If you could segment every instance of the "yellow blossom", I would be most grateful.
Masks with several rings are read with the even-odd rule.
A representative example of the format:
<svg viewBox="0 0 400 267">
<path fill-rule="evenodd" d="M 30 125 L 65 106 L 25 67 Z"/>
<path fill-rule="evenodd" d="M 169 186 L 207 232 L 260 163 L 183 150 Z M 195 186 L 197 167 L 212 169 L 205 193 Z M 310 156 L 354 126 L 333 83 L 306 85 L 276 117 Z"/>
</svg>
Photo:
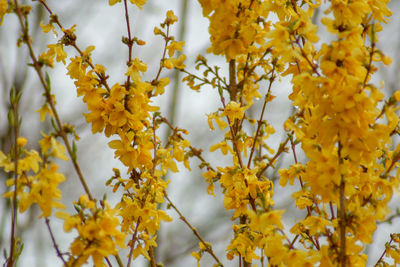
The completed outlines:
<svg viewBox="0 0 400 267">
<path fill-rule="evenodd" d="M 46 102 L 40 109 L 36 110 L 36 112 L 39 112 L 40 116 L 40 121 L 42 122 L 44 121 L 47 114 L 48 114 L 52 117 L 53 117 L 53 113 L 51 109 L 50 108 Z"/>
<path fill-rule="evenodd" d="M 222 154 L 226 155 L 228 151 L 232 154 L 234 154 L 234 152 L 231 146 L 229 145 L 224 141 L 219 143 L 218 143 L 211 146 L 209 151 L 212 152 L 218 149 L 220 149 L 222 153 Z"/>
<path fill-rule="evenodd" d="M 65 153 L 66 153 L 66 150 L 64 146 L 60 143 L 51 135 L 47 135 L 43 133 L 41 133 L 43 137 L 43 138 L 39 143 L 43 152 L 44 153 L 49 152 L 47 151 L 51 150 L 51 155 L 63 160 L 68 160 L 68 158 Z"/>
<path fill-rule="evenodd" d="M 174 66 L 174 65 L 171 58 L 170 59 L 166 59 L 162 62 L 162 66 L 168 69 L 172 69 Z"/>
<path fill-rule="evenodd" d="M 166 23 L 171 25 L 178 21 L 178 19 L 175 15 L 172 10 L 168 10 L 166 14 L 166 21 L 165 21 Z"/>
<path fill-rule="evenodd" d="M 172 41 L 167 47 L 168 53 L 169 57 L 172 57 L 174 54 L 176 50 L 182 52 L 182 49 L 185 44 L 185 42 L 184 41 L 178 42 Z"/>
<path fill-rule="evenodd" d="M 146 0 L 128 0 L 133 4 L 134 4 L 140 8 L 141 10 L 142 8 L 142 7 L 146 2 Z"/>
<path fill-rule="evenodd" d="M 27 141 L 28 140 L 24 137 L 18 137 L 17 140 L 17 145 L 21 147 L 24 147 L 26 145 Z"/>
<path fill-rule="evenodd" d="M 222 120 L 218 114 L 214 113 L 210 114 L 207 114 L 208 120 L 209 129 L 214 130 L 214 128 L 212 120 L 214 119 L 218 126 L 220 130 L 222 130 L 227 127 L 227 123 L 223 120 Z"/>
<path fill-rule="evenodd" d="M 96 266 L 102 266 L 105 257 L 116 254 L 118 251 L 117 247 L 125 248 L 126 247 L 124 243 L 126 234 L 121 232 L 119 229 L 119 219 L 115 216 L 118 212 L 117 210 L 110 207 L 106 200 L 105 202 L 104 200 L 102 208 L 97 208 L 94 201 L 88 200 L 87 197 L 81 197 L 77 203 L 80 207 L 80 214 L 74 215 L 70 215 L 64 212 L 57 213 L 58 217 L 64 220 L 64 227 L 66 231 L 76 230 L 78 235 L 70 246 L 73 257 L 71 258 L 72 264 L 77 264 L 78 261 L 82 261 L 81 264 L 86 262 L 90 256 L 93 260 Z"/>
<path fill-rule="evenodd" d="M 165 90 L 165 88 L 169 83 L 170 81 L 168 77 L 164 77 L 164 78 L 159 79 L 156 84 L 154 94 L 155 96 L 163 94 Z"/>
<path fill-rule="evenodd" d="M 242 119 L 244 115 L 244 111 L 246 110 L 246 107 L 241 107 L 241 104 L 237 102 L 232 101 L 227 105 L 226 106 L 224 112 L 220 115 L 222 116 L 226 116 L 228 117 L 230 121 L 230 125 L 234 125 L 233 124 L 235 121 L 235 119 L 241 120 Z"/>
<path fill-rule="evenodd" d="M 43 32 L 47 33 L 51 31 L 50 30 L 57 36 L 58 35 L 53 25 L 54 24 L 48 23 L 50 24 L 46 24 L 46 25 L 41 22 L 40 23 L 40 27 L 42 28 Z"/>
<path fill-rule="evenodd" d="M 2 24 L 5 13 L 6 15 L 7 9 L 7 0 L 0 0 L 0 25 Z"/>
<path fill-rule="evenodd" d="M 66 63 L 67 53 L 64 51 L 63 46 L 62 44 L 50 44 L 46 47 L 48 47 L 48 51 L 47 54 L 51 57 L 57 56 L 56 57 L 56 61 L 58 62 L 62 61 L 64 65 Z"/>
<path fill-rule="evenodd" d="M 140 61 L 136 56 L 134 60 L 133 60 L 128 68 L 127 72 L 124 74 L 131 77 L 131 78 L 134 82 L 138 82 L 141 81 L 140 74 L 141 71 L 143 73 L 147 71 L 147 66 L 144 62 Z"/>
<path fill-rule="evenodd" d="M 186 68 L 186 65 L 182 63 L 186 60 L 186 55 L 182 54 L 177 58 L 171 58 L 166 61 L 171 63 L 176 69 L 182 70 Z M 167 64 L 166 66 L 167 68 L 170 67 L 169 63 L 165 63 Z"/>
</svg>

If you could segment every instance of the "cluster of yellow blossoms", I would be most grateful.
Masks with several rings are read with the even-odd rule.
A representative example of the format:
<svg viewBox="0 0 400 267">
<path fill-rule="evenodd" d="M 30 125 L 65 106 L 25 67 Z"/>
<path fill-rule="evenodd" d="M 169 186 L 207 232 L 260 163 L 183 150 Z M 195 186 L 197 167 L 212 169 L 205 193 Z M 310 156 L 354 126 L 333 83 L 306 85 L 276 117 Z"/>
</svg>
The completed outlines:
<svg viewBox="0 0 400 267">
<path fill-rule="evenodd" d="M 331 17 L 325 17 L 321 20 L 329 32 L 337 36 L 331 43 L 324 43 L 318 51 L 313 46 L 317 42 L 316 28 L 312 26 L 311 17 L 316 6 L 309 4 L 308 8 L 290 7 L 271 33 L 272 39 L 271 44 L 276 57 L 285 50 L 286 56 L 280 59 L 290 66 L 285 74 L 292 74 L 293 93 L 289 96 L 298 110 L 285 124 L 286 131 L 293 131 L 308 159 L 308 163 L 292 165 L 290 169 L 280 171 L 281 177 L 281 185 L 286 185 L 287 181 L 296 178 L 302 183 L 302 190 L 294 195 L 298 207 L 302 209 L 307 208 L 308 216 L 293 227 L 291 232 L 300 236 L 300 241 L 328 254 L 322 253 L 322 261 L 330 266 L 338 263 L 353 266 L 364 266 L 368 256 L 362 253 L 366 243 L 371 243 L 373 234 L 376 229 L 376 222 L 384 220 L 389 212 L 387 205 L 392 196 L 393 190 L 399 186 L 398 178 L 391 172 L 397 161 L 396 152 L 391 149 L 392 135 L 396 134 L 399 121 L 394 109 L 395 99 L 389 100 L 381 111 L 378 107 L 384 96 L 380 90 L 370 83 L 370 77 L 377 69 L 373 65 L 373 61 L 381 61 L 387 65 L 391 61 L 376 48 L 377 33 L 381 28 L 380 23 L 391 13 L 382 1 L 332 1 L 325 14 L 333 13 Z M 323 236 L 327 238 L 327 244 L 318 245 L 318 239 Z"/>
<path fill-rule="evenodd" d="M 56 215 L 65 221 L 65 231 L 77 230 L 78 235 L 70 247 L 70 258 L 63 263 L 73 266 L 82 266 L 90 256 L 96 266 L 105 266 L 103 261 L 111 255 L 118 255 L 118 247 L 125 247 L 126 236 L 130 236 L 129 246 L 131 250 L 129 257 L 135 258 L 142 255 L 148 258 L 152 247 L 156 247 L 156 233 L 160 227 L 161 221 L 172 221 L 164 211 L 159 210 L 159 204 L 164 202 L 164 194 L 169 182 L 162 180 L 168 171 L 178 172 L 177 162 L 183 162 L 186 167 L 190 168 L 187 154 L 190 142 L 182 138 L 181 133 L 188 134 L 185 130 L 175 128 L 164 147 L 156 133 L 161 123 L 168 123 L 167 127 L 174 127 L 158 112 L 159 107 L 152 105 L 151 98 L 163 94 L 170 79 L 159 77 L 163 68 L 184 69 L 185 55 L 174 58 L 175 51 L 181 51 L 185 42 L 177 42 L 169 33 L 170 26 L 177 22 L 177 18 L 172 11 L 168 11 L 161 28 L 155 27 L 154 34 L 161 36 L 165 42 L 165 49 L 157 76 L 151 81 L 145 81 L 141 78 L 147 70 L 147 65 L 138 58 L 129 58 L 127 65 L 126 80 L 123 84 L 117 83 L 109 87 L 107 80 L 106 69 L 103 65 L 92 64 L 91 54 L 96 47 L 90 46 L 83 51 L 76 44 L 75 26 L 69 29 L 63 29 L 56 15 L 51 14 L 49 24 L 40 24 L 45 33 L 52 31 L 55 35 L 59 35 L 55 26 L 59 27 L 63 36 L 57 43 L 48 45 L 47 50 L 38 57 L 37 63 L 38 69 L 44 66 L 53 67 L 55 61 L 66 64 L 68 55 L 64 50 L 65 46 L 73 46 L 80 55 L 71 58 L 67 67 L 69 77 L 74 80 L 78 96 L 82 96 L 89 112 L 84 115 L 88 123 L 92 123 L 92 133 L 103 132 L 108 137 L 114 138 L 108 145 L 115 150 L 115 156 L 126 166 L 129 177 L 122 178 L 118 169 L 114 169 L 115 174 L 106 184 L 113 186 L 114 192 L 122 188 L 121 201 L 112 209 L 106 201 L 100 201 L 101 208 L 91 195 L 82 196 L 75 206 L 78 213 L 74 216 L 60 210 Z M 63 208 L 61 203 L 54 201 L 61 199 L 61 192 L 57 187 L 59 183 L 65 180 L 64 176 L 56 172 L 58 166 L 48 161 L 50 155 L 66 160 L 65 149 L 54 137 L 46 135 L 40 143 L 45 160 L 42 160 L 37 152 L 23 150 L 19 160 L 17 193 L 21 212 L 25 211 L 32 203 L 38 203 L 45 217 L 50 216 L 52 207 Z M 14 171 L 13 162 L 1 152 L 0 157 L 0 165 L 8 172 Z M 133 45 L 145 45 L 143 41 L 129 34 L 129 38 L 123 38 L 123 42 L 131 50 Z M 53 111 L 46 102 L 39 111 L 42 122 L 48 113 L 54 121 Z M 142 9 L 145 0 L 130 0 L 131 3 Z M 7 10 L 7 2 L 1 1 L 1 19 Z M 14 196 L 14 191 L 10 191 L 3 196 L 10 197 Z M 15 180 L 10 178 L 6 185 L 12 186 Z M 28 176 L 30 170 L 39 174 Z M 108 4 L 113 5 L 119 2 L 110 0 Z M 47 7 L 44 1 L 40 2 Z"/>
<path fill-rule="evenodd" d="M 69 232 L 74 228 L 78 233 L 78 235 L 70 246 L 70 250 L 72 255 L 68 261 L 66 266 L 81 266 L 86 263 L 90 255 L 93 260 L 94 266 L 106 266 L 104 263 L 104 258 L 118 253 L 117 245 L 123 249 L 125 246 L 125 240 L 126 234 L 120 231 L 120 222 L 117 216 L 119 211 L 110 207 L 107 201 L 101 201 L 101 208 L 96 207 L 95 201 L 89 199 L 87 195 L 82 195 L 77 203 L 75 203 L 75 209 L 79 212 L 75 216 L 61 211 L 57 212 L 57 216 L 65 220 L 64 227 L 65 232 Z"/>
<path fill-rule="evenodd" d="M 17 164 L 17 171 L 18 176 L 16 181 L 17 185 L 18 206 L 21 213 L 26 211 L 31 205 L 36 203 L 40 208 L 42 212 L 41 216 L 46 217 L 51 216 L 53 208 L 64 208 L 63 204 L 58 202 L 61 198 L 61 192 L 58 187 L 60 183 L 65 181 L 64 175 L 58 172 L 58 166 L 50 161 L 48 157 L 53 156 L 62 159 L 66 159 L 65 153 L 65 149 L 61 144 L 56 141 L 54 137 L 46 136 L 40 141 L 41 149 L 41 156 L 37 151 L 33 150 L 28 151 L 24 147 L 28 141 L 23 137 L 18 137 L 17 143 L 19 154 L 17 163 L 15 161 L 15 155 L 6 155 L 0 150 L 0 166 L 8 173 L 15 171 L 15 164 Z M 8 187 L 13 188 L 15 184 L 15 178 L 9 178 L 6 183 Z M 2 195 L 4 197 L 12 198 L 14 194 L 14 189 Z M 48 153 L 50 148 L 48 140 L 52 143 L 52 154 Z"/>
<path fill-rule="evenodd" d="M 317 33 L 318 28 L 312 21 L 316 8 L 322 8 L 319 1 L 307 1 L 199 0 L 203 8 L 203 15 L 208 17 L 211 46 L 208 51 L 225 56 L 229 64 L 230 82 L 224 84 L 215 71 L 211 85 L 219 90 L 223 109 L 208 115 L 210 128 L 214 130 L 212 120 L 216 121 L 221 130 L 229 126 L 224 141 L 212 146 L 210 152 L 219 149 L 225 155 L 229 152 L 233 158 L 233 167 L 218 167 L 218 173 L 210 170 L 202 175 L 210 184 L 219 181 L 224 191 L 224 206 L 234 211 L 233 218 L 240 217 L 240 224 L 233 226 L 235 236 L 228 248 L 228 259 L 239 254 L 247 265 L 259 257 L 254 251 L 261 249 L 261 257 L 266 256 L 271 265 L 290 266 L 290 262 L 302 265 L 341 266 L 365 266 L 367 257 L 362 252 L 366 244 L 371 243 L 377 221 L 383 221 L 389 213 L 387 205 L 392 196 L 393 190 L 399 186 L 398 175 L 392 171 L 398 164 L 398 151 L 391 148 L 393 135 L 398 134 L 399 117 L 395 114 L 397 94 L 379 108 L 384 98 L 383 93 L 370 82 L 370 77 L 377 69 L 372 63 L 378 61 L 389 64 L 391 60 L 376 48 L 377 34 L 381 29 L 380 22 L 386 22 L 391 13 L 386 6 L 386 1 L 368 1 L 364 0 L 348 1 L 331 1 L 322 20 L 328 31 L 337 36 L 336 40 L 324 44 L 318 49 L 314 46 L 319 40 Z M 300 183 L 301 190 L 293 194 L 298 208 L 307 210 L 305 218 L 294 225 L 290 232 L 296 236 L 291 242 L 284 233 L 281 221 L 282 211 L 273 210 L 273 182 L 262 175 L 268 168 L 274 166 L 277 156 L 284 151 L 289 141 L 296 161 L 290 168 L 279 170 L 281 185 L 293 184 L 296 178 Z M 270 88 L 277 74 L 292 76 L 293 91 L 289 97 L 293 102 L 295 113 L 284 123 L 288 136 L 275 153 L 264 142 L 274 131 L 263 118 L 266 103 L 273 99 Z M 251 118 L 248 111 L 253 103 L 253 99 L 261 97 L 260 82 L 264 79 L 269 80 L 268 90 L 264 91 L 265 101 L 260 118 Z M 297 162 L 295 147 L 299 142 L 308 160 L 305 164 Z M 251 124 L 257 121 L 255 135 L 248 136 L 243 125 L 247 121 Z M 199 66 L 210 68 L 204 58 L 198 58 Z M 279 20 L 273 24 L 267 20 L 273 12 Z M 189 86 L 195 87 L 193 81 L 195 77 L 188 77 Z M 225 98 L 228 94 L 230 102 L 226 105 Z M 296 246 L 298 241 L 303 248 Z"/>
<path fill-rule="evenodd" d="M 130 242 L 133 258 L 142 255 L 149 258 L 149 250 L 156 246 L 156 233 L 160 226 L 160 221 L 168 221 L 172 219 L 163 211 L 158 209 L 158 205 L 164 202 L 164 193 L 168 183 L 161 178 L 169 171 L 178 172 L 176 161 L 185 161 L 185 165 L 188 166 L 188 158 L 184 156 L 184 151 L 189 145 L 188 141 L 171 138 L 166 147 L 163 147 L 160 140 L 156 134 L 156 130 L 163 121 L 159 111 L 159 107 L 152 105 L 152 97 L 162 94 L 169 82 L 169 78 L 158 78 L 162 68 L 183 68 L 184 57 L 172 58 L 176 50 L 182 50 L 183 43 L 174 41 L 173 37 L 169 36 L 167 29 L 178 20 L 172 11 L 168 11 L 165 21 L 160 25 L 164 30 L 156 27 L 154 32 L 164 38 L 169 58 L 163 58 L 160 64 L 160 70 L 156 78 L 149 82 L 142 79 L 142 75 L 147 71 L 147 65 L 136 57 L 128 62 L 128 67 L 125 74 L 127 78 L 124 84 L 117 83 L 110 87 L 108 85 L 104 66 L 91 64 L 91 53 L 95 47 L 89 47 L 78 56 L 71 58 L 71 62 L 67 67 L 69 77 L 73 79 L 79 96 L 83 96 L 83 100 L 87 105 L 89 113 L 84 114 L 87 122 L 92 124 L 92 133 L 103 132 L 108 137 L 115 137 L 116 139 L 109 142 L 109 147 L 115 150 L 115 156 L 127 167 L 129 178 L 121 178 L 119 170 L 115 170 L 115 175 L 108 182 L 116 191 L 119 187 L 123 188 L 123 196 L 115 208 L 122 219 L 120 226 L 123 233 L 134 236 Z M 132 39 L 139 45 L 144 45 L 143 41 Z M 133 3 L 141 7 L 141 1 Z M 111 5 L 119 1 L 110 1 Z M 115 254 L 116 250 L 110 253 Z"/>
</svg>

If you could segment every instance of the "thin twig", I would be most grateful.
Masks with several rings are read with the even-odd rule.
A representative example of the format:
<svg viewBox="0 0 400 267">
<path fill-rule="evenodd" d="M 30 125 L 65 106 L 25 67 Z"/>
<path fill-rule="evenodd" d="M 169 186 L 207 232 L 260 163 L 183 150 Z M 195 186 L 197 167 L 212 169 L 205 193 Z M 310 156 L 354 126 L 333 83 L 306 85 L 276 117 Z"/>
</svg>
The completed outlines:
<svg viewBox="0 0 400 267">
<path fill-rule="evenodd" d="M 255 148 L 257 139 L 260 132 L 261 127 L 265 110 L 266 109 L 267 99 L 269 97 L 273 82 L 275 77 L 274 76 L 275 66 L 274 64 L 273 68 L 269 82 L 269 86 L 266 95 L 265 93 L 265 97 L 262 109 L 258 123 L 255 135 L 252 146 L 251 151 L 248 162 L 247 167 L 250 168 L 251 162 Z"/>
<path fill-rule="evenodd" d="M 339 226 L 340 246 L 339 259 L 339 263 L 341 267 L 346 267 L 347 265 L 346 252 L 346 217 L 345 196 L 345 178 L 343 174 L 341 176 L 341 180 L 339 190 L 339 199 L 340 203 L 339 212 Z M 342 146 L 341 142 L 338 142 L 338 158 L 339 164 L 340 166 L 343 162 L 342 163 L 341 152 Z"/>
<path fill-rule="evenodd" d="M 383 259 L 383 258 L 386 254 L 386 251 L 388 250 L 385 249 L 378 260 L 374 266 L 375 267 L 377 267 L 379 263 L 381 263 Z M 387 244 L 389 247 L 393 241 L 393 237 L 391 234 L 391 238 L 390 240 Z"/>
<path fill-rule="evenodd" d="M 15 242 L 15 231 L 17 220 L 17 200 L 18 180 L 19 146 L 18 148 L 17 140 L 19 135 L 18 100 L 19 100 L 15 88 L 13 88 L 10 95 L 11 106 L 13 114 L 12 126 L 14 134 L 14 141 L 13 139 L 14 147 L 14 189 L 12 203 L 12 215 L 11 232 L 10 253 L 9 258 L 7 262 L 7 267 L 11 267 L 14 266 L 14 250 L 16 245 Z"/>
<path fill-rule="evenodd" d="M 128 257 L 128 261 L 126 266 L 129 267 L 130 267 L 132 256 L 136 240 L 137 240 L 136 235 L 137 237 L 138 230 L 139 224 L 140 226 L 141 217 L 139 217 L 137 221 L 134 233 L 133 232 L 130 246 L 130 249 Z"/>
<path fill-rule="evenodd" d="M 74 166 L 74 168 L 85 191 L 89 198 L 89 199 L 93 200 L 94 199 L 91 193 L 84 177 L 82 173 L 72 149 L 66 133 L 64 129 L 63 124 L 60 119 L 59 115 L 56 109 L 55 104 L 51 95 L 50 90 L 46 82 L 42 72 L 42 68 L 38 61 L 33 49 L 30 38 L 29 37 L 28 30 L 25 25 L 21 11 L 18 4 L 18 0 L 14 0 L 16 8 L 15 8 L 22 30 L 23 38 L 29 50 L 30 56 L 33 62 L 33 66 L 37 73 L 40 81 L 44 89 L 45 93 L 46 100 L 50 106 L 51 109 L 58 128 L 58 133 L 64 141 L 68 153 Z"/>
<path fill-rule="evenodd" d="M 57 24 L 60 29 L 64 31 L 64 28 L 58 19 L 57 15 L 52 12 L 52 11 L 44 0 L 38 0 L 44 7 L 48 12 L 49 13 L 52 20 Z M 99 82 L 103 85 L 104 85 L 107 91 L 110 92 L 111 90 L 107 82 L 107 78 L 109 77 L 101 73 L 95 72 L 99 79 Z M 78 47 L 75 40 L 71 40 L 71 44 L 68 45 L 70 45 L 75 48 L 75 49 L 79 54 L 83 58 L 84 54 L 82 50 Z M 95 65 L 94 67 L 93 63 L 89 60 L 84 61 L 90 66 L 92 70 L 95 70 Z"/>
<path fill-rule="evenodd" d="M 167 30 L 165 39 L 165 43 L 162 55 L 162 57 L 161 61 L 163 61 L 165 59 L 168 43 L 170 41 L 169 34 L 169 23 L 167 26 Z M 155 79 L 151 82 L 154 83 L 158 80 L 164 66 L 163 64 L 160 64 L 158 71 L 155 78 Z"/>
<path fill-rule="evenodd" d="M 124 0 L 124 8 L 126 24 L 127 26 L 128 40 L 127 44 L 128 48 L 128 65 L 130 65 L 132 60 L 132 54 L 133 40 L 131 36 L 130 22 L 129 18 L 129 14 L 127 4 L 127 0 Z M 130 87 L 130 77 L 128 74 L 126 84 L 126 90 L 129 91 Z"/>
<path fill-rule="evenodd" d="M 61 260 L 64 264 L 64 266 L 67 266 L 67 262 L 65 261 L 61 252 L 55 240 L 55 238 L 52 230 L 50 226 L 50 222 L 48 218 L 45 218 L 45 222 L 47 226 L 49 232 L 53 245 L 54 249 L 55 248 L 57 255 Z"/>
<path fill-rule="evenodd" d="M 260 178 L 267 169 L 272 166 L 272 165 L 276 158 L 278 158 L 281 153 L 285 151 L 286 147 L 286 145 L 289 141 L 290 138 L 288 136 L 280 145 L 277 152 L 275 154 L 272 159 L 269 160 L 268 164 L 261 169 L 258 174 L 257 177 Z"/>
<path fill-rule="evenodd" d="M 187 220 L 178 209 L 172 202 L 169 198 L 166 192 L 164 190 L 164 196 L 168 202 L 171 207 L 177 212 L 180 217 L 181 220 L 191 229 L 194 234 L 200 241 L 204 246 L 206 251 L 212 256 L 219 265 L 219 266 L 223 267 L 223 265 L 218 258 L 214 253 L 211 246 L 204 241 L 204 240 L 200 235 L 198 232 Z"/>
<path fill-rule="evenodd" d="M 208 161 L 206 161 L 202 155 L 201 156 L 202 150 L 200 149 L 198 149 L 190 145 L 189 148 L 192 154 L 200 160 L 203 164 L 207 166 L 207 170 L 211 170 L 215 172 L 215 170 Z M 174 134 L 180 139 L 183 140 L 185 140 L 180 133 L 177 132 L 178 129 L 171 124 L 166 117 L 161 117 L 161 120 L 166 123 L 171 130 L 173 130 Z"/>
</svg>

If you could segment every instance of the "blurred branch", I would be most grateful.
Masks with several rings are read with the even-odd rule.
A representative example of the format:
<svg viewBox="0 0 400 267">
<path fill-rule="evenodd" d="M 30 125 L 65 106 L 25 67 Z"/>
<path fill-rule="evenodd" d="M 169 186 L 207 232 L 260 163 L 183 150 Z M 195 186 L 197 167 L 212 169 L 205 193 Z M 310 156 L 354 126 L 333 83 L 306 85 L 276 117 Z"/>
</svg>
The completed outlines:
<svg viewBox="0 0 400 267">
<path fill-rule="evenodd" d="M 174 72 L 174 82 L 172 94 L 170 99 L 169 110 L 169 120 L 172 125 L 176 124 L 175 123 L 176 117 L 176 113 L 178 106 L 178 101 L 181 81 L 180 80 L 181 75 L 181 71 L 175 69 Z M 181 21 L 180 24 L 179 32 L 177 38 L 178 41 L 185 41 L 186 37 L 186 31 L 188 4 L 188 0 L 182 0 L 182 6 L 181 11 L 179 17 Z M 167 140 L 171 133 L 171 129 L 168 128 L 165 135 L 164 140 Z M 182 53 L 178 51 L 177 56 L 178 57 Z"/>
<path fill-rule="evenodd" d="M 180 217 L 181 220 L 191 229 L 194 234 L 200 241 L 204 246 L 206 251 L 213 257 L 218 264 L 218 266 L 224 267 L 223 266 L 222 264 L 216 255 L 214 253 L 211 246 L 206 242 L 204 240 L 200 235 L 198 232 L 187 220 L 178 209 L 172 202 L 169 198 L 166 192 L 164 192 L 164 196 L 168 202 L 171 207 L 177 212 Z"/>
</svg>

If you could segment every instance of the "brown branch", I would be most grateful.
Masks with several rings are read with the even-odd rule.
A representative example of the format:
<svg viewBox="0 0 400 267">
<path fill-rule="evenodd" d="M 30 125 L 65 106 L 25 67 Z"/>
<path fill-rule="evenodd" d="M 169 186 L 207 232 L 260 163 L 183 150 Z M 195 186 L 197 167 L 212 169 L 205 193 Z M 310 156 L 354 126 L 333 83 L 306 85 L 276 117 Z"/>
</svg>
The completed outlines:
<svg viewBox="0 0 400 267">
<path fill-rule="evenodd" d="M 53 113 L 58 129 L 58 133 L 63 140 L 67 149 L 69 155 L 74 166 L 74 168 L 85 191 L 89 198 L 89 199 L 93 200 L 94 199 L 87 185 L 77 161 L 72 149 L 66 133 L 57 111 L 55 107 L 55 104 L 51 95 L 50 89 L 45 80 L 42 71 L 42 67 L 39 63 L 33 49 L 31 41 L 29 37 L 28 30 L 25 25 L 24 21 L 23 16 L 20 9 L 18 4 L 18 0 L 14 0 L 15 6 L 15 11 L 18 17 L 21 28 L 22 29 L 23 39 L 27 46 L 28 47 L 30 56 L 33 62 L 33 66 L 38 75 L 40 81 L 42 85 L 44 90 L 44 94 L 49 105 Z"/>
<path fill-rule="evenodd" d="M 341 267 L 346 267 L 347 265 L 346 252 L 346 217 L 345 196 L 345 178 L 343 174 L 341 176 L 341 180 L 339 190 L 339 199 L 340 203 L 339 212 L 339 226 L 340 244 L 339 259 L 339 263 Z M 338 146 L 338 155 L 339 165 L 343 163 L 342 162 L 341 153 L 342 145 L 339 141 Z"/>
<path fill-rule="evenodd" d="M 271 75 L 271 76 L 267 93 L 266 92 L 265 97 L 260 117 L 257 123 L 258 124 L 252 146 L 251 151 L 248 162 L 247 167 L 250 168 L 251 162 L 255 149 L 256 143 L 261 127 L 265 110 L 266 109 L 267 99 L 270 94 L 271 88 L 272 88 L 272 84 L 275 78 L 274 73 L 275 69 L 275 65 L 274 64 L 273 69 Z"/>
<path fill-rule="evenodd" d="M 386 251 L 388 250 L 385 249 L 378 260 L 374 266 L 375 267 L 376 267 L 382 262 L 383 258 L 386 254 Z M 394 236 L 390 235 L 391 237 L 390 241 L 386 244 L 389 246 L 390 246 L 390 245 L 393 241 L 393 237 Z"/>
<path fill-rule="evenodd" d="M 178 209 L 172 202 L 169 198 L 166 192 L 164 190 L 164 196 L 168 202 L 171 207 L 177 212 L 180 217 L 181 220 L 191 229 L 194 234 L 200 241 L 204 246 L 206 251 L 213 257 L 220 267 L 223 267 L 223 265 L 218 258 L 214 253 L 211 246 L 207 244 L 198 232 L 187 220 Z"/>
<path fill-rule="evenodd" d="M 14 189 L 12 201 L 12 215 L 11 230 L 10 253 L 9 257 L 7 261 L 7 267 L 13 267 L 15 262 L 14 255 L 14 250 L 16 245 L 15 242 L 15 235 L 17 219 L 17 201 L 18 179 L 19 147 L 17 141 L 19 135 L 19 131 L 18 104 L 19 98 L 18 93 L 16 93 L 16 88 L 12 88 L 10 94 L 10 98 L 11 106 L 13 114 L 13 118 L 10 122 L 14 133 L 14 141 L 13 139 L 14 147 Z"/>
<path fill-rule="evenodd" d="M 165 59 L 168 43 L 170 41 L 169 34 L 169 23 L 167 26 L 167 30 L 165 38 L 165 43 L 162 56 L 161 62 Z M 160 64 L 159 69 L 158 71 L 155 79 L 153 79 L 152 83 L 154 83 L 158 80 L 162 70 L 164 68 L 163 64 Z"/>
<path fill-rule="evenodd" d="M 269 160 L 268 164 L 261 169 L 257 176 L 259 179 L 267 169 L 271 166 L 272 166 L 273 162 L 278 158 L 281 153 L 285 151 L 286 147 L 286 145 L 289 141 L 289 139 L 291 138 L 287 137 L 284 142 L 281 143 L 279 147 L 277 152 L 275 154 L 272 159 Z"/>
<path fill-rule="evenodd" d="M 202 150 L 200 149 L 198 149 L 190 145 L 189 148 L 193 155 L 198 158 L 201 162 L 207 166 L 207 170 L 211 170 L 215 172 L 215 170 L 208 161 L 205 160 L 202 155 L 201 156 Z M 173 130 L 173 134 L 175 134 L 179 139 L 184 140 L 185 140 L 180 133 L 176 132 L 178 131 L 178 128 L 173 126 L 168 120 L 167 118 L 160 116 L 162 122 L 166 123 L 171 130 Z"/>
<path fill-rule="evenodd" d="M 128 261 L 126 266 L 129 267 L 130 267 L 132 256 L 134 248 L 135 243 L 137 239 L 138 228 L 141 221 L 141 217 L 139 217 L 137 221 L 134 233 L 133 232 L 130 246 L 130 250 L 128 256 Z"/>
<path fill-rule="evenodd" d="M 53 245 L 54 249 L 55 248 L 57 255 L 61 260 L 63 262 L 64 266 L 67 266 L 67 263 L 63 257 L 63 256 L 55 240 L 55 238 L 52 230 L 50 226 L 50 222 L 48 218 L 45 218 L 45 222 L 47 226 L 49 232 Z"/>
<path fill-rule="evenodd" d="M 57 24 L 60 29 L 64 31 L 64 28 L 58 19 L 57 15 L 52 12 L 52 11 L 44 0 L 38 0 L 45 8 L 48 12 L 50 14 L 50 18 Z M 98 78 L 99 78 L 99 82 L 103 85 L 104 85 L 107 91 L 110 92 L 111 90 L 106 80 L 107 80 L 108 77 L 101 73 L 95 72 Z M 75 48 L 75 49 L 79 54 L 83 58 L 84 54 L 81 49 L 77 46 L 76 41 L 77 40 L 71 40 L 71 41 L 70 45 Z M 90 60 L 85 60 L 86 63 L 90 66 L 92 70 L 95 70 L 95 66 L 93 64 Z"/>
<path fill-rule="evenodd" d="M 154 252 L 154 248 L 155 247 L 151 246 L 150 245 L 149 250 L 150 264 L 151 267 L 157 267 L 157 265 Z"/>
</svg>

